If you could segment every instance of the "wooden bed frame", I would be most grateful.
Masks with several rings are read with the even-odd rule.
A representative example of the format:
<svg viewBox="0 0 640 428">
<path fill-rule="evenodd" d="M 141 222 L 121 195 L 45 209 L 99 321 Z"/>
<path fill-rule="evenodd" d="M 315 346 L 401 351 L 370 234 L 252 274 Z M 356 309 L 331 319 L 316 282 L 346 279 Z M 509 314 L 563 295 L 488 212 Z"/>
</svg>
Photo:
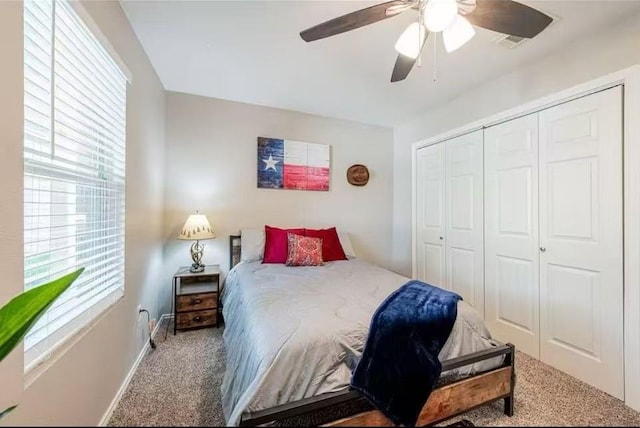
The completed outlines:
<svg viewBox="0 0 640 428">
<path fill-rule="evenodd" d="M 434 389 L 419 416 L 416 426 L 426 426 L 436 424 L 481 406 L 504 399 L 504 413 L 511 417 L 514 412 L 515 365 L 515 347 L 511 344 L 501 344 L 494 348 L 473 353 L 442 362 L 442 372 L 494 358 L 504 356 L 503 363 L 495 369 L 441 384 Z M 392 422 L 376 409 L 357 391 L 351 389 L 344 391 L 318 395 L 255 412 L 244 412 L 241 418 L 240 426 L 255 426 L 272 423 L 276 423 L 302 417 L 340 406 L 352 406 L 359 409 L 357 413 L 323 424 L 330 427 L 363 426 L 395 426 Z M 230 238 L 230 269 L 240 262 L 241 237 L 233 234 Z"/>
</svg>

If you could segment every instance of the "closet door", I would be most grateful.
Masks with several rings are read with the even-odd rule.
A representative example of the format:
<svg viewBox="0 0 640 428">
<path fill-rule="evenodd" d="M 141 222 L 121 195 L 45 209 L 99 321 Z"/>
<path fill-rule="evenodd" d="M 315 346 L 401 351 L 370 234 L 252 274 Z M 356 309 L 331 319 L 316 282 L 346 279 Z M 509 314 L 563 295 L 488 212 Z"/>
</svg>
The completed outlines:
<svg viewBox="0 0 640 428">
<path fill-rule="evenodd" d="M 417 246 L 416 250 L 417 262 L 417 278 L 435 286 L 445 287 L 445 252 L 444 245 L 445 217 L 444 213 L 445 205 L 445 155 L 444 144 L 440 143 L 422 148 L 417 151 L 416 180 L 417 217 L 416 221 L 417 231 Z"/>
<path fill-rule="evenodd" d="M 539 281 L 538 216 L 538 114 L 526 116 L 485 129 L 485 256 L 486 322 L 493 336 L 501 341 L 514 343 L 517 349 L 539 359 Z"/>
<path fill-rule="evenodd" d="M 483 209 L 483 134 L 480 130 L 449 140 L 445 142 L 446 174 L 445 210 L 446 216 L 446 228 L 444 237 L 446 252 L 446 274 L 445 287 L 459 294 L 484 317 Z"/>
<path fill-rule="evenodd" d="M 624 390 L 623 367 L 623 242 L 622 203 L 623 199 L 622 176 L 622 95 L 620 86 L 540 112 L 540 278 L 541 360 L 570 374 L 618 398 L 623 398 Z"/>
</svg>

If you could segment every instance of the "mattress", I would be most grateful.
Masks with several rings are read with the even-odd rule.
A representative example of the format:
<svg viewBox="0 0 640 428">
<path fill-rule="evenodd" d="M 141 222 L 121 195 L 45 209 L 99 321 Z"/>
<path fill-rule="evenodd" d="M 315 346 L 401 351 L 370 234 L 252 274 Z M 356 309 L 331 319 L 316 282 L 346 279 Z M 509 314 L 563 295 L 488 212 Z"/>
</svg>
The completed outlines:
<svg viewBox="0 0 640 428">
<path fill-rule="evenodd" d="M 241 262 L 229 274 L 221 297 L 225 322 L 224 339 L 227 352 L 227 363 L 222 388 L 223 411 L 228 425 L 237 425 L 243 412 L 253 412 L 324 393 L 343 391 L 348 388 L 351 374 L 359 359 L 366 340 L 371 319 L 376 309 L 386 297 L 410 279 L 359 259 L 331 262 L 319 267 L 289 267 L 282 264 L 263 264 L 259 262 Z M 438 357 L 442 361 L 497 346 L 478 313 L 463 300 L 458 305 L 458 314 L 451 333 Z M 442 375 L 463 376 L 497 367 L 501 362 L 501 358 L 495 358 L 447 372 Z"/>
</svg>

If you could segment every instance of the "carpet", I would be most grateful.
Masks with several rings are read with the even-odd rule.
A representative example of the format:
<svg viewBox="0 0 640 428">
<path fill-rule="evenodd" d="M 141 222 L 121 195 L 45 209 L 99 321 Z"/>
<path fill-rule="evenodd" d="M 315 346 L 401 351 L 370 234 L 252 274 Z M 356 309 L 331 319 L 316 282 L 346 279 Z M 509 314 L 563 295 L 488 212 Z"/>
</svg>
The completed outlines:
<svg viewBox="0 0 640 428">
<path fill-rule="evenodd" d="M 475 426 L 472 422 L 466 419 L 462 419 L 462 420 L 446 425 L 443 426 L 445 427 L 471 427 Z"/>
<path fill-rule="evenodd" d="M 225 352 L 222 339 L 223 327 L 180 332 L 174 337 L 171 331 L 164 342 L 164 324 L 155 338 L 157 348 L 147 352 L 109 421 L 108 426 L 223 426 L 225 422 L 222 414 L 220 392 L 225 364 Z M 511 418 L 503 414 L 502 402 L 484 406 L 455 419 L 444 422 L 442 426 L 474 426 L 470 425 L 450 425 L 465 420 L 479 426 L 640 426 L 640 414 L 625 406 L 623 402 L 611 396 L 521 353 L 517 353 L 516 360 L 517 384 L 515 394 L 515 415 Z"/>
</svg>

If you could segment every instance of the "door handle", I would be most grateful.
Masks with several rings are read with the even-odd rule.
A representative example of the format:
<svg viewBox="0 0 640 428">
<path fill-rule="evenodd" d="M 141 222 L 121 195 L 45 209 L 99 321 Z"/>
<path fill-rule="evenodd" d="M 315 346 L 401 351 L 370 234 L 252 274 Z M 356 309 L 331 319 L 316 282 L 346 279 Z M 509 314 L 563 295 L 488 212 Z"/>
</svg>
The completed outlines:
<svg viewBox="0 0 640 428">
<path fill-rule="evenodd" d="M 544 247 L 540 247 L 540 252 L 546 252 L 546 248 Z"/>
</svg>

